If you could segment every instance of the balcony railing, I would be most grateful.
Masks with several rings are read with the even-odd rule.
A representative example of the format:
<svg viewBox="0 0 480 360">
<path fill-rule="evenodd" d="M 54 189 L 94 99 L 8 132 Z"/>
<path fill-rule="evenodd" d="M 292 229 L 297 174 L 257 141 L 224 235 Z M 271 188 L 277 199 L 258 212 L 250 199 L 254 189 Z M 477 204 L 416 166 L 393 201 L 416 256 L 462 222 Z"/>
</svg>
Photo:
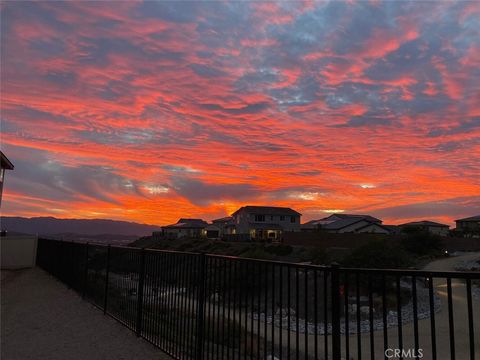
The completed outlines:
<svg viewBox="0 0 480 360">
<path fill-rule="evenodd" d="M 428 271 L 355 269 L 332 266 L 318 266 L 191 253 L 45 240 L 39 240 L 37 259 L 38 265 L 79 293 L 86 299 L 145 339 L 177 359 L 382 359 L 386 358 L 473 359 L 479 356 L 480 288 L 480 274 L 473 272 L 432 272 Z"/>
</svg>

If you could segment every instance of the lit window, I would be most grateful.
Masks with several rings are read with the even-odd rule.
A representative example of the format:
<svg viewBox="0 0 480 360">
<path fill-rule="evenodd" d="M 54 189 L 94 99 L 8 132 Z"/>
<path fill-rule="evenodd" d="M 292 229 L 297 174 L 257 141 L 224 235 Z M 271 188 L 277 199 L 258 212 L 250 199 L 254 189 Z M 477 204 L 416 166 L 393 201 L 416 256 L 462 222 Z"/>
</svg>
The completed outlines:
<svg viewBox="0 0 480 360">
<path fill-rule="evenodd" d="M 295 217 L 296 216 L 291 216 L 290 221 L 291 223 L 295 223 L 296 222 Z"/>
</svg>

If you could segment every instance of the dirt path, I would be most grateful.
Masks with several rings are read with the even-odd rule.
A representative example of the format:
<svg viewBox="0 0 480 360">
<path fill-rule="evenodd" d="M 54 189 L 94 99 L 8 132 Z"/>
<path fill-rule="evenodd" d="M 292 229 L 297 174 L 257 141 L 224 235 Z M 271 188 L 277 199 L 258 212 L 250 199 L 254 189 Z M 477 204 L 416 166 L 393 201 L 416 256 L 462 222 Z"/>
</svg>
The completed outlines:
<svg viewBox="0 0 480 360">
<path fill-rule="evenodd" d="M 131 331 L 83 300 L 75 292 L 68 289 L 62 284 L 38 268 L 24 270 L 2 272 L 1 321 L 1 358 L 7 360 L 82 360 L 86 359 L 94 360 L 171 359 L 167 355 L 144 340 L 138 337 Z"/>
</svg>

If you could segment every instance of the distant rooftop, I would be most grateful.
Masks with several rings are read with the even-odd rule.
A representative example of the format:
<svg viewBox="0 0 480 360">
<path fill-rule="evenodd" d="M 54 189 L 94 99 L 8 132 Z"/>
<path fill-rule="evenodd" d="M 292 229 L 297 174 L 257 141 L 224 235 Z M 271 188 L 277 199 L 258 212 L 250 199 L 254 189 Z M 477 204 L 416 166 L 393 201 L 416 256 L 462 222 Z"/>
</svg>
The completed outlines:
<svg viewBox="0 0 480 360">
<path fill-rule="evenodd" d="M 476 215 L 478 216 L 474 216 L 461 219 L 455 220 L 457 222 L 461 221 L 462 222 L 471 222 L 469 221 L 473 222 L 480 221 L 480 215 Z"/>
<path fill-rule="evenodd" d="M 425 220 L 421 221 L 411 222 L 399 225 L 400 226 L 404 227 L 413 226 L 420 226 L 439 227 L 449 227 L 449 225 L 439 223 L 431 221 Z"/>
<path fill-rule="evenodd" d="M 356 214 L 335 213 L 323 219 L 324 220 L 328 219 L 332 217 L 337 217 L 341 219 L 364 219 L 368 221 L 375 222 L 381 222 L 379 223 L 383 222 L 379 219 L 369 215 L 357 214 Z"/>
<path fill-rule="evenodd" d="M 321 225 L 322 229 L 333 230 L 339 230 L 350 225 L 363 221 L 367 221 L 369 223 L 376 223 L 377 225 L 377 222 L 369 220 L 369 219 L 361 217 L 348 217 L 343 219 L 342 219 L 325 224 Z"/>
<path fill-rule="evenodd" d="M 10 161 L 1 150 L 0 152 L 0 156 L 1 158 L 0 163 L 0 167 L 3 169 L 13 170 L 14 168 L 14 166 Z"/>
<path fill-rule="evenodd" d="M 176 224 L 166 225 L 168 226 L 163 226 L 163 228 L 171 228 L 169 229 L 176 228 L 203 228 L 209 225 L 208 224 L 207 222 L 201 219 L 184 218 L 180 218 Z"/>
<path fill-rule="evenodd" d="M 232 216 L 243 210 L 247 211 L 249 213 L 254 214 L 277 215 L 300 216 L 302 215 L 298 212 L 290 208 L 284 207 L 261 206 L 244 206 L 239 209 L 232 214 Z"/>
<path fill-rule="evenodd" d="M 232 217 L 231 216 L 227 216 L 227 217 L 220 218 L 212 220 L 213 223 L 220 222 L 227 222 L 232 221 Z"/>
</svg>

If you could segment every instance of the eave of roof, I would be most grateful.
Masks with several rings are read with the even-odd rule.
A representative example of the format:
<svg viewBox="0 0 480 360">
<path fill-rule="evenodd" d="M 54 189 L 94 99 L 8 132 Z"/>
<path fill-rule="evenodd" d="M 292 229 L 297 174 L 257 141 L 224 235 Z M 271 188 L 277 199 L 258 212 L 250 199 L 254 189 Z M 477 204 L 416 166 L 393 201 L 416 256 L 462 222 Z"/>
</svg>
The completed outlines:
<svg viewBox="0 0 480 360">
<path fill-rule="evenodd" d="M 377 223 L 373 221 L 369 221 L 369 220 L 364 218 L 360 218 L 358 219 L 344 219 L 336 221 L 333 222 L 322 226 L 322 229 L 331 230 L 340 230 L 348 226 L 353 225 L 362 221 L 365 221 L 370 224 L 377 224 Z"/>
<path fill-rule="evenodd" d="M 480 215 L 476 215 L 476 216 L 469 217 L 456 220 L 454 221 L 457 222 L 463 222 L 476 221 L 480 221 Z"/>
<path fill-rule="evenodd" d="M 274 215 L 300 216 L 303 215 L 302 214 L 290 208 L 286 207 L 261 206 L 244 206 L 233 212 L 232 216 L 243 210 L 247 211 L 247 212 L 255 214 Z"/>
<path fill-rule="evenodd" d="M 9 170 L 13 170 L 14 168 L 14 166 L 10 161 L 4 154 L 1 150 L 0 152 L 0 164 L 1 168 Z"/>
<path fill-rule="evenodd" d="M 399 225 L 399 226 L 403 227 L 414 226 L 421 226 L 440 227 L 449 227 L 449 225 L 439 223 L 426 220 L 423 221 L 411 222 Z"/>
</svg>

